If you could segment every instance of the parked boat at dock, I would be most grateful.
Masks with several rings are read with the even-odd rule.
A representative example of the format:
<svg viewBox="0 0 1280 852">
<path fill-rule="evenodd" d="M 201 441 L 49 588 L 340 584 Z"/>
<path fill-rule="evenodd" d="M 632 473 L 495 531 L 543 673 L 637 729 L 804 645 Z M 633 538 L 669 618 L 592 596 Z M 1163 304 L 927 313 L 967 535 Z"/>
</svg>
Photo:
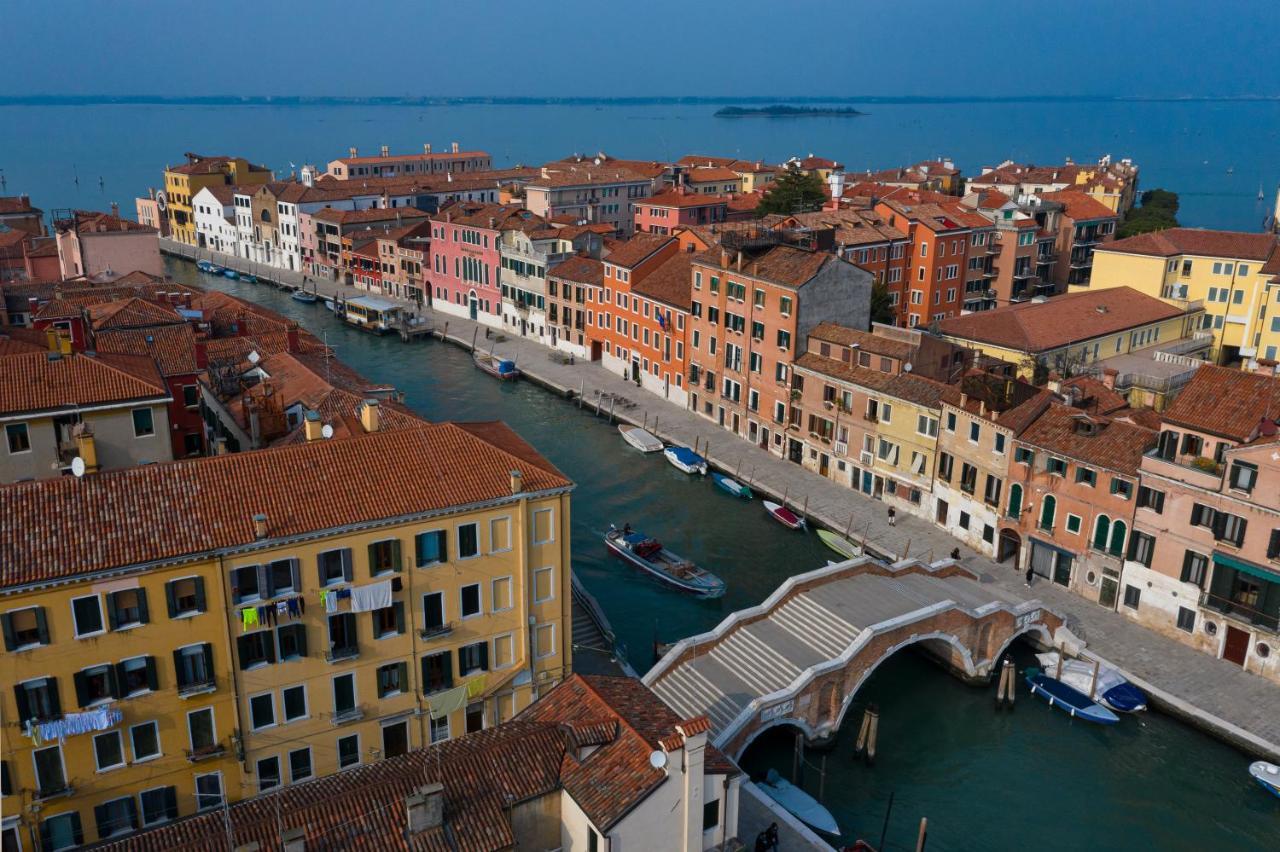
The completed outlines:
<svg viewBox="0 0 1280 852">
<path fill-rule="evenodd" d="M 324 306 L 328 311 L 338 312 L 338 303 L 335 297 L 326 296 L 322 300 Z"/>
<path fill-rule="evenodd" d="M 620 529 L 612 525 L 604 537 L 610 551 L 636 567 L 679 589 L 709 598 L 721 597 L 725 591 L 725 583 L 718 577 L 666 549 L 658 540 L 627 527 Z"/>
<path fill-rule="evenodd" d="M 805 527 L 805 520 L 784 506 L 767 500 L 762 502 L 765 509 L 774 519 L 791 529 L 801 529 Z"/>
<path fill-rule="evenodd" d="M 665 448 L 663 442 L 651 433 L 640 427 L 624 424 L 619 424 L 618 429 L 624 440 L 630 445 L 641 452 L 648 453 L 661 451 Z"/>
<path fill-rule="evenodd" d="M 1095 685 L 1094 680 L 1094 663 L 1084 659 L 1062 659 L 1059 652 L 1051 651 L 1035 655 L 1043 670 L 1085 695 L 1094 695 L 1101 704 L 1119 713 L 1136 713 L 1147 709 L 1147 696 L 1109 665 L 1099 664 Z"/>
<path fill-rule="evenodd" d="M 257 276 L 251 273 L 241 273 L 240 276 L 240 280 L 247 283 L 254 284 L 258 283 L 258 279 Z"/>
<path fill-rule="evenodd" d="M 472 356 L 477 367 L 488 374 L 501 380 L 514 380 L 520 376 L 520 371 L 513 361 L 500 358 L 490 353 L 477 352 Z"/>
<path fill-rule="evenodd" d="M 398 303 L 378 296 L 358 296 L 344 300 L 342 316 L 347 323 L 356 327 L 379 334 L 396 329 L 402 321 L 404 308 Z"/>
<path fill-rule="evenodd" d="M 229 268 L 223 268 L 222 273 L 226 278 L 234 280 L 240 278 L 239 274 L 236 270 Z"/>
<path fill-rule="evenodd" d="M 710 475 L 714 483 L 723 490 L 734 496 L 744 498 L 749 500 L 753 498 L 753 493 L 749 487 L 725 475 L 713 472 Z"/>
<path fill-rule="evenodd" d="M 1251 764 L 1249 768 L 1249 773 L 1262 787 L 1275 796 L 1280 797 L 1280 766 L 1264 761 L 1258 761 Z"/>
<path fill-rule="evenodd" d="M 688 474 L 706 475 L 708 466 L 705 458 L 687 447 L 671 446 L 664 450 L 665 457 L 674 467 Z"/>
<path fill-rule="evenodd" d="M 1087 721 L 1108 725 L 1119 723 L 1119 718 L 1114 712 L 1089 698 L 1087 694 L 1081 692 L 1063 681 L 1057 680 L 1035 667 L 1029 667 L 1024 675 L 1032 693 L 1048 701 L 1050 706 Z"/>
<path fill-rule="evenodd" d="M 318 297 L 314 292 L 301 289 L 296 289 L 291 294 L 291 298 L 296 301 L 306 304 L 313 304 L 318 301 Z"/>
<path fill-rule="evenodd" d="M 841 536 L 827 530 L 818 529 L 817 534 L 818 538 L 828 547 L 848 559 L 856 558 L 862 555 L 862 549 L 856 544 Z"/>
<path fill-rule="evenodd" d="M 216 274 L 222 269 L 209 260 L 201 259 L 196 262 L 196 265 L 199 271 L 203 273 Z"/>
<path fill-rule="evenodd" d="M 776 770 L 770 769 L 767 774 L 766 779 L 759 784 L 760 789 L 788 811 L 811 827 L 830 835 L 837 835 L 841 832 L 832 814 L 820 803 L 806 792 L 782 778 Z"/>
</svg>

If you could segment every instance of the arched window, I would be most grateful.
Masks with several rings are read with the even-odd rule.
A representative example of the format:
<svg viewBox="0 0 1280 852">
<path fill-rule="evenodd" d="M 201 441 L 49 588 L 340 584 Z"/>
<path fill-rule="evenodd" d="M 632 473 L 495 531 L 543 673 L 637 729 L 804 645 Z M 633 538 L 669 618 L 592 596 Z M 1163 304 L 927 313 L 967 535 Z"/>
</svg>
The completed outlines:
<svg viewBox="0 0 1280 852">
<path fill-rule="evenodd" d="M 1106 551 L 1108 543 L 1111 525 L 1110 520 L 1105 514 L 1099 514 L 1096 519 L 1093 540 L 1093 548 L 1100 551 Z"/>
<path fill-rule="evenodd" d="M 1116 520 L 1112 526 L 1109 552 L 1113 555 L 1118 556 L 1123 556 L 1127 530 L 1125 523 L 1121 520 Z"/>
<path fill-rule="evenodd" d="M 1053 526 L 1056 509 L 1056 498 L 1051 495 L 1046 495 L 1043 502 L 1040 520 L 1040 525 L 1042 529 L 1051 530 Z"/>
<path fill-rule="evenodd" d="M 1007 516 L 1012 519 L 1016 519 L 1020 518 L 1023 496 L 1023 490 L 1021 484 L 1013 483 L 1010 488 Z"/>
</svg>

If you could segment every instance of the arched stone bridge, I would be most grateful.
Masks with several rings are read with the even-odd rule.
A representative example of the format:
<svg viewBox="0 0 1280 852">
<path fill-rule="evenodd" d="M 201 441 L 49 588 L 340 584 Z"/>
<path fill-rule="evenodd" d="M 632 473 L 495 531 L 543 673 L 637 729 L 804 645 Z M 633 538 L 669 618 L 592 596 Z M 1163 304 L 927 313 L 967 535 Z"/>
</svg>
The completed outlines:
<svg viewBox="0 0 1280 852">
<path fill-rule="evenodd" d="M 986 680 L 1008 645 L 1018 636 L 1033 632 L 1047 645 L 1064 619 L 1037 601 L 1020 599 L 989 583 L 980 583 L 976 574 L 950 560 L 929 564 L 906 560 L 890 565 L 865 556 L 790 578 L 760 605 L 732 614 L 712 631 L 680 641 L 642 679 L 685 718 L 705 714 L 712 720 L 714 743 L 736 758 L 759 733 L 778 724 L 794 724 L 813 740 L 836 732 L 855 693 L 879 664 L 903 647 L 918 643 L 967 679 Z"/>
</svg>

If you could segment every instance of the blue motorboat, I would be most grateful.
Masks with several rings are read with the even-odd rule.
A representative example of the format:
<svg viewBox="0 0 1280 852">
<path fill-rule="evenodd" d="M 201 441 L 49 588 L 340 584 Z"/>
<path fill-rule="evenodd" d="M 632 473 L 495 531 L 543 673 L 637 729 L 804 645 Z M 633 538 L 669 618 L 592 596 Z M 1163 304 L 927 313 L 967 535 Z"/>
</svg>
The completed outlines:
<svg viewBox="0 0 1280 852">
<path fill-rule="evenodd" d="M 1091 699 L 1086 695 L 1073 687 L 1046 674 L 1036 667 L 1029 667 L 1024 674 L 1032 694 L 1047 700 L 1050 706 L 1061 710 L 1074 717 L 1099 724 L 1109 725 L 1119 723 L 1119 717 L 1113 711 Z"/>
<path fill-rule="evenodd" d="M 749 500 L 753 498 L 753 493 L 748 486 L 722 474 L 712 472 L 710 475 L 714 483 L 723 490 L 736 497 L 744 498 Z"/>
<path fill-rule="evenodd" d="M 199 271 L 205 273 L 214 273 L 219 267 L 210 261 L 205 259 L 201 259 L 196 262 L 196 265 Z"/>
<path fill-rule="evenodd" d="M 1262 787 L 1275 796 L 1280 797 L 1280 766 L 1264 761 L 1257 761 L 1250 765 L 1249 770 L 1250 774 Z"/>
<path fill-rule="evenodd" d="M 1060 659 L 1059 651 L 1051 651 L 1035 655 L 1042 669 L 1086 695 L 1096 696 L 1098 702 L 1118 713 L 1137 713 L 1147 709 L 1147 696 L 1115 669 L 1101 662 L 1084 659 Z"/>
<path fill-rule="evenodd" d="M 254 284 L 258 283 L 258 279 L 257 276 L 251 273 L 245 273 L 240 275 L 240 280 L 247 283 Z"/>
<path fill-rule="evenodd" d="M 224 268 L 222 271 L 224 276 L 229 279 L 236 279 L 239 277 L 239 273 L 235 270 L 230 268 Z"/>
<path fill-rule="evenodd" d="M 687 447 L 671 446 L 664 449 L 664 456 L 676 468 L 688 474 L 706 475 L 707 471 L 707 463 L 705 458 Z"/>
</svg>

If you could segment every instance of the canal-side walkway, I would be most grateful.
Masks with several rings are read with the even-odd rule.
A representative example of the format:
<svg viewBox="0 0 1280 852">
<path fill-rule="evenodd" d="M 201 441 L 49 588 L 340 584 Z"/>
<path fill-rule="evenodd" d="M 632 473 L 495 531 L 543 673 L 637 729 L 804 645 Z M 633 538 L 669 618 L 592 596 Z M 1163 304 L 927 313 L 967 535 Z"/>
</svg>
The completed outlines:
<svg viewBox="0 0 1280 852">
<path fill-rule="evenodd" d="M 500 354 L 517 360 L 526 377 L 559 393 L 583 394 L 582 404 L 593 408 L 596 399 L 618 397 L 614 419 L 647 426 L 667 442 L 697 447 L 717 467 L 749 483 L 755 492 L 786 499 L 795 510 L 805 509 L 811 520 L 841 533 L 849 527 L 855 540 L 865 535 L 867 552 L 890 561 L 907 556 L 925 559 L 942 559 L 958 546 L 962 563 L 1015 596 L 1034 597 L 1067 616 L 1074 632 L 1087 641 L 1089 651 L 1115 667 L 1149 693 L 1158 707 L 1247 751 L 1280 761 L 1280 713 L 1275 713 L 1280 691 L 1268 681 L 1165 637 L 1040 578 L 1029 592 L 1020 574 L 970 550 L 937 526 L 923 519 L 901 513 L 890 527 L 884 504 L 791 463 L 729 433 L 711 421 L 673 405 L 598 365 L 580 360 L 572 364 L 553 359 L 549 349 L 533 341 L 508 336 L 499 346 Z M 460 317 L 426 311 L 429 320 L 454 343 L 469 348 L 475 335 L 483 341 L 487 327 Z M 322 295 L 356 296 L 364 292 L 349 286 L 322 282 L 315 286 Z M 248 270 L 247 261 L 201 249 L 200 256 Z M 285 286 L 301 286 L 301 274 L 274 272 Z M 162 249 L 169 251 L 172 244 L 162 240 Z"/>
</svg>

